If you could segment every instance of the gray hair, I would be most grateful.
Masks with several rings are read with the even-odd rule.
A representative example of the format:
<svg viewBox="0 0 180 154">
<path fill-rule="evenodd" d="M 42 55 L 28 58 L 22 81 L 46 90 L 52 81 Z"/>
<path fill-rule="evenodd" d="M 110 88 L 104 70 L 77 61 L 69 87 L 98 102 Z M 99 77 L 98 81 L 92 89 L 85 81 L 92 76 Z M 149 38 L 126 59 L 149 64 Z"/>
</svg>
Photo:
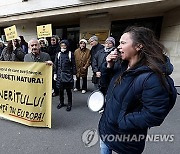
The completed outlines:
<svg viewBox="0 0 180 154">
<path fill-rule="evenodd" d="M 30 47 L 30 46 L 33 41 L 37 41 L 38 45 L 39 43 L 39 41 L 37 39 L 33 38 L 28 42 L 28 47 Z"/>
</svg>

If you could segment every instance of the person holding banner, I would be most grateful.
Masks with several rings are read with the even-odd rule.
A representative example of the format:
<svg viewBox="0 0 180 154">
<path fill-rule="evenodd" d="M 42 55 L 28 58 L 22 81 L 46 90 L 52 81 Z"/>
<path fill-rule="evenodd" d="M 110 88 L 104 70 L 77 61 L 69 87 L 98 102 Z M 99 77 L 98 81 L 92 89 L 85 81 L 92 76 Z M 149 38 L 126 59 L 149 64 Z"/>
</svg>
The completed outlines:
<svg viewBox="0 0 180 154">
<path fill-rule="evenodd" d="M 49 65 L 53 65 L 53 62 L 52 62 L 50 57 L 48 53 L 42 52 L 40 52 L 40 45 L 37 39 L 31 39 L 28 43 L 29 48 L 31 52 L 25 55 L 24 60 L 26 62 L 45 62 Z"/>
<path fill-rule="evenodd" d="M 4 48 L 1 54 L 0 59 L 2 61 L 23 61 L 25 54 L 20 46 L 19 41 L 19 39 L 15 39 L 11 41 L 8 41 L 8 43 L 7 47 Z"/>
<path fill-rule="evenodd" d="M 70 51 L 69 50 L 69 42 L 66 40 L 62 40 L 60 43 L 60 52 L 56 55 L 55 59 L 54 80 L 58 81 L 57 82 L 56 84 L 59 89 L 60 93 L 60 102 L 58 106 L 56 107 L 59 109 L 66 105 L 64 105 L 64 90 L 66 89 L 67 94 L 68 98 L 68 103 L 66 111 L 70 111 L 72 106 L 72 92 L 71 90 L 73 89 L 74 83 L 73 75 L 76 75 L 76 70 L 75 59 L 74 54 Z"/>
</svg>

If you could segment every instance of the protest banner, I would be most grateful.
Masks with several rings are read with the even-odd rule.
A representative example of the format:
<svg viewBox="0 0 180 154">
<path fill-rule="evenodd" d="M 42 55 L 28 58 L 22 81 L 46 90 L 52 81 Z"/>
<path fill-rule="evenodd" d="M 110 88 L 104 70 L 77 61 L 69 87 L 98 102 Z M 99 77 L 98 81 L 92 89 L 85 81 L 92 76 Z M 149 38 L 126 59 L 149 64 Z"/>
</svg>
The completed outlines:
<svg viewBox="0 0 180 154">
<path fill-rule="evenodd" d="M 0 90 L 0 117 L 1 117 L 23 124 L 30 126 L 39 127 L 47 127 L 51 128 L 51 110 L 52 96 L 51 98 L 52 92 L 52 66 L 49 66 L 44 63 L 26 62 L 0 62 L 0 81 L 1 85 Z"/>
<path fill-rule="evenodd" d="M 4 30 L 7 42 L 8 41 L 13 40 L 13 39 L 17 39 L 18 37 L 16 27 L 15 25 L 12 26 L 4 29 Z"/>
<path fill-rule="evenodd" d="M 37 34 L 38 38 L 51 37 L 52 35 L 52 25 L 50 24 L 45 25 L 37 26 Z"/>
</svg>

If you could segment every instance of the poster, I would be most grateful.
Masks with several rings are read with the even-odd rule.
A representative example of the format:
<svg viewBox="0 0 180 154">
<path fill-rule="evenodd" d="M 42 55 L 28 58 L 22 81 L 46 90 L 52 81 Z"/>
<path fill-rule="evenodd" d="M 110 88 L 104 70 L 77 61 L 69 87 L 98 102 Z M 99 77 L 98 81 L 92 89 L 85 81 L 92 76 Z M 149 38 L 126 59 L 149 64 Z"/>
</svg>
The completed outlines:
<svg viewBox="0 0 180 154">
<path fill-rule="evenodd" d="M 52 25 L 50 24 L 45 25 L 37 26 L 37 34 L 38 38 L 51 37 L 52 35 Z"/>
<path fill-rule="evenodd" d="M 7 42 L 8 41 L 13 40 L 13 39 L 17 39 L 18 35 L 17 34 L 16 26 L 14 25 L 12 26 L 4 29 L 4 30 Z"/>
</svg>

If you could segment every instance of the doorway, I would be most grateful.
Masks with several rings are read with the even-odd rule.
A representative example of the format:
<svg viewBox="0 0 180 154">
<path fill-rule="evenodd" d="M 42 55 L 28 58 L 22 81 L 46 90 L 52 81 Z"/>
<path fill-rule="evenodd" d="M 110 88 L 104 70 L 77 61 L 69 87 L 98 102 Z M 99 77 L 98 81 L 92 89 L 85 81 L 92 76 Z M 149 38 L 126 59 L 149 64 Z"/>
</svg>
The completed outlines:
<svg viewBox="0 0 180 154">
<path fill-rule="evenodd" d="M 53 27 L 53 30 L 52 31 L 53 35 L 58 35 L 60 38 L 60 40 L 67 39 L 69 41 L 70 45 L 70 49 L 73 53 L 78 47 L 79 41 L 80 29 L 79 25 L 75 25 L 71 26 L 65 26 L 61 27 L 59 26 Z"/>
<path fill-rule="evenodd" d="M 160 37 L 161 29 L 163 18 L 163 17 L 159 16 L 161 17 L 154 17 L 146 18 L 134 19 L 124 20 L 112 21 L 111 26 L 111 33 L 109 34 L 115 38 L 116 42 L 116 46 L 120 45 L 119 44 L 119 40 L 125 29 L 130 26 L 141 26 L 146 27 L 154 31 L 155 34 L 158 40 Z"/>
</svg>

